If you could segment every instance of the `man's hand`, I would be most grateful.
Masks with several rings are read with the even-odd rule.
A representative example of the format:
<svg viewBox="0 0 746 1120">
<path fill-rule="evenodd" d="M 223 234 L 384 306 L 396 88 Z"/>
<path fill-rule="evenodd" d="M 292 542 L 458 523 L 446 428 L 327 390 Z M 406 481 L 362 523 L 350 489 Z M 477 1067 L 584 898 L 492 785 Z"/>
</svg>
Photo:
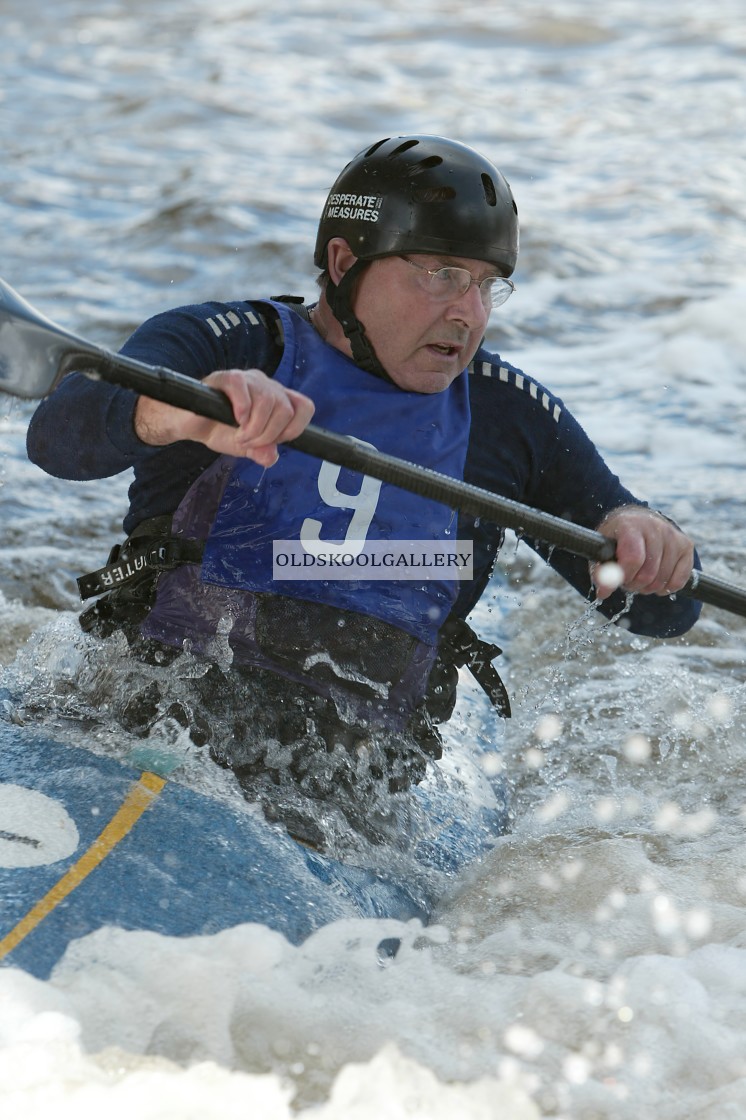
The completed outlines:
<svg viewBox="0 0 746 1120">
<path fill-rule="evenodd" d="M 619 586 L 629 592 L 665 596 L 680 590 L 688 581 L 693 567 L 694 557 L 694 544 L 683 532 L 661 515 L 645 507 L 625 506 L 609 513 L 597 528 L 598 532 L 616 541 L 616 561 L 608 564 L 591 564 L 591 576 L 599 599 L 605 599 Z"/>
<path fill-rule="evenodd" d="M 278 459 L 277 444 L 296 438 L 308 426 L 316 407 L 308 397 L 273 380 L 257 369 L 215 371 L 204 379 L 204 383 L 222 391 L 229 397 L 238 426 L 234 428 L 143 396 L 139 397 L 135 410 L 135 433 L 145 443 L 152 446 L 163 446 L 182 440 L 196 441 L 218 453 L 249 458 L 265 467 L 272 466 Z"/>
</svg>

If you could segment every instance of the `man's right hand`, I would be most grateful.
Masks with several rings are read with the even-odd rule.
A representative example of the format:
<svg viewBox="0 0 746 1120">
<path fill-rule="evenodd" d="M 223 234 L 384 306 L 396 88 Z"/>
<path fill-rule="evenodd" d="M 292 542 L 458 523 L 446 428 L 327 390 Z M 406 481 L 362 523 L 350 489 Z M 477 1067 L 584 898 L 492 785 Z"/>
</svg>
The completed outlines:
<svg viewBox="0 0 746 1120">
<path fill-rule="evenodd" d="M 136 405 L 134 422 L 136 434 L 141 441 L 151 446 L 164 446 L 182 440 L 198 441 L 217 453 L 249 458 L 265 467 L 272 466 L 278 459 L 277 444 L 296 438 L 306 428 L 316 410 L 313 402 L 303 394 L 288 388 L 256 369 L 215 371 L 204 379 L 204 383 L 224 392 L 230 399 L 238 426 L 234 428 L 144 396 L 139 397 Z"/>
</svg>

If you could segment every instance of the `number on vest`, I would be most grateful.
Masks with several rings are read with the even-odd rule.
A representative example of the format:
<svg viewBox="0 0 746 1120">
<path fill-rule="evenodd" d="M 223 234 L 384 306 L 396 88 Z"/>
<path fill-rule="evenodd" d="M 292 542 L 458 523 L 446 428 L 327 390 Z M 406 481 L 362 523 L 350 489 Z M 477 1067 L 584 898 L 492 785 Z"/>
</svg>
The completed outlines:
<svg viewBox="0 0 746 1120">
<path fill-rule="evenodd" d="M 301 526 L 300 539 L 306 551 L 317 556 L 322 552 L 338 555 L 346 553 L 356 556 L 361 553 L 365 545 L 367 531 L 374 516 L 381 488 L 381 481 L 363 474 L 359 493 L 351 495 L 338 490 L 341 467 L 323 460 L 318 477 L 318 487 L 321 498 L 330 507 L 353 510 L 343 541 L 331 541 L 321 538 L 322 522 L 313 518 L 306 518 Z M 376 451 L 375 446 L 356 438 L 357 443 Z"/>
</svg>

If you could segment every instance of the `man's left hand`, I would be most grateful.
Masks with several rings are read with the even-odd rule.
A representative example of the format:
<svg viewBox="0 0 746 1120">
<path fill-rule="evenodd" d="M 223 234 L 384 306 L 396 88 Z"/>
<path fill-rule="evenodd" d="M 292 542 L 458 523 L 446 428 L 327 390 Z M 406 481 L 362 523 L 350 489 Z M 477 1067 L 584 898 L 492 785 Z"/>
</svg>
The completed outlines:
<svg viewBox="0 0 746 1120">
<path fill-rule="evenodd" d="M 597 528 L 598 532 L 616 541 L 616 558 L 608 568 L 603 564 L 595 563 L 591 565 L 591 577 L 595 586 L 598 599 L 606 599 L 619 585 L 627 592 L 664 596 L 672 594 L 684 587 L 690 577 L 694 561 L 694 544 L 677 526 L 655 511 L 639 506 L 624 506 L 607 515 Z"/>
</svg>

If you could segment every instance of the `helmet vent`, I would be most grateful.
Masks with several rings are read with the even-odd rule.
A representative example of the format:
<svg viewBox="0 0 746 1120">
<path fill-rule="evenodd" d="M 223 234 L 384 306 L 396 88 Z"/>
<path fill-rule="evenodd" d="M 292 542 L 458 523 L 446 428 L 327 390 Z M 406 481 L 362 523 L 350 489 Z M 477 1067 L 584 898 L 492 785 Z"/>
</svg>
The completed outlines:
<svg viewBox="0 0 746 1120">
<path fill-rule="evenodd" d="M 495 206 L 497 202 L 497 193 L 492 179 L 488 174 L 484 173 L 481 176 L 486 202 L 491 206 Z"/>
<path fill-rule="evenodd" d="M 419 144 L 419 140 L 415 139 L 410 139 L 405 141 L 392 150 L 388 158 L 393 158 L 406 152 Z"/>
<path fill-rule="evenodd" d="M 370 156 L 378 150 L 383 144 L 387 143 L 390 138 L 386 138 L 379 141 L 374 144 L 364 153 L 364 157 L 366 158 Z"/>
</svg>

